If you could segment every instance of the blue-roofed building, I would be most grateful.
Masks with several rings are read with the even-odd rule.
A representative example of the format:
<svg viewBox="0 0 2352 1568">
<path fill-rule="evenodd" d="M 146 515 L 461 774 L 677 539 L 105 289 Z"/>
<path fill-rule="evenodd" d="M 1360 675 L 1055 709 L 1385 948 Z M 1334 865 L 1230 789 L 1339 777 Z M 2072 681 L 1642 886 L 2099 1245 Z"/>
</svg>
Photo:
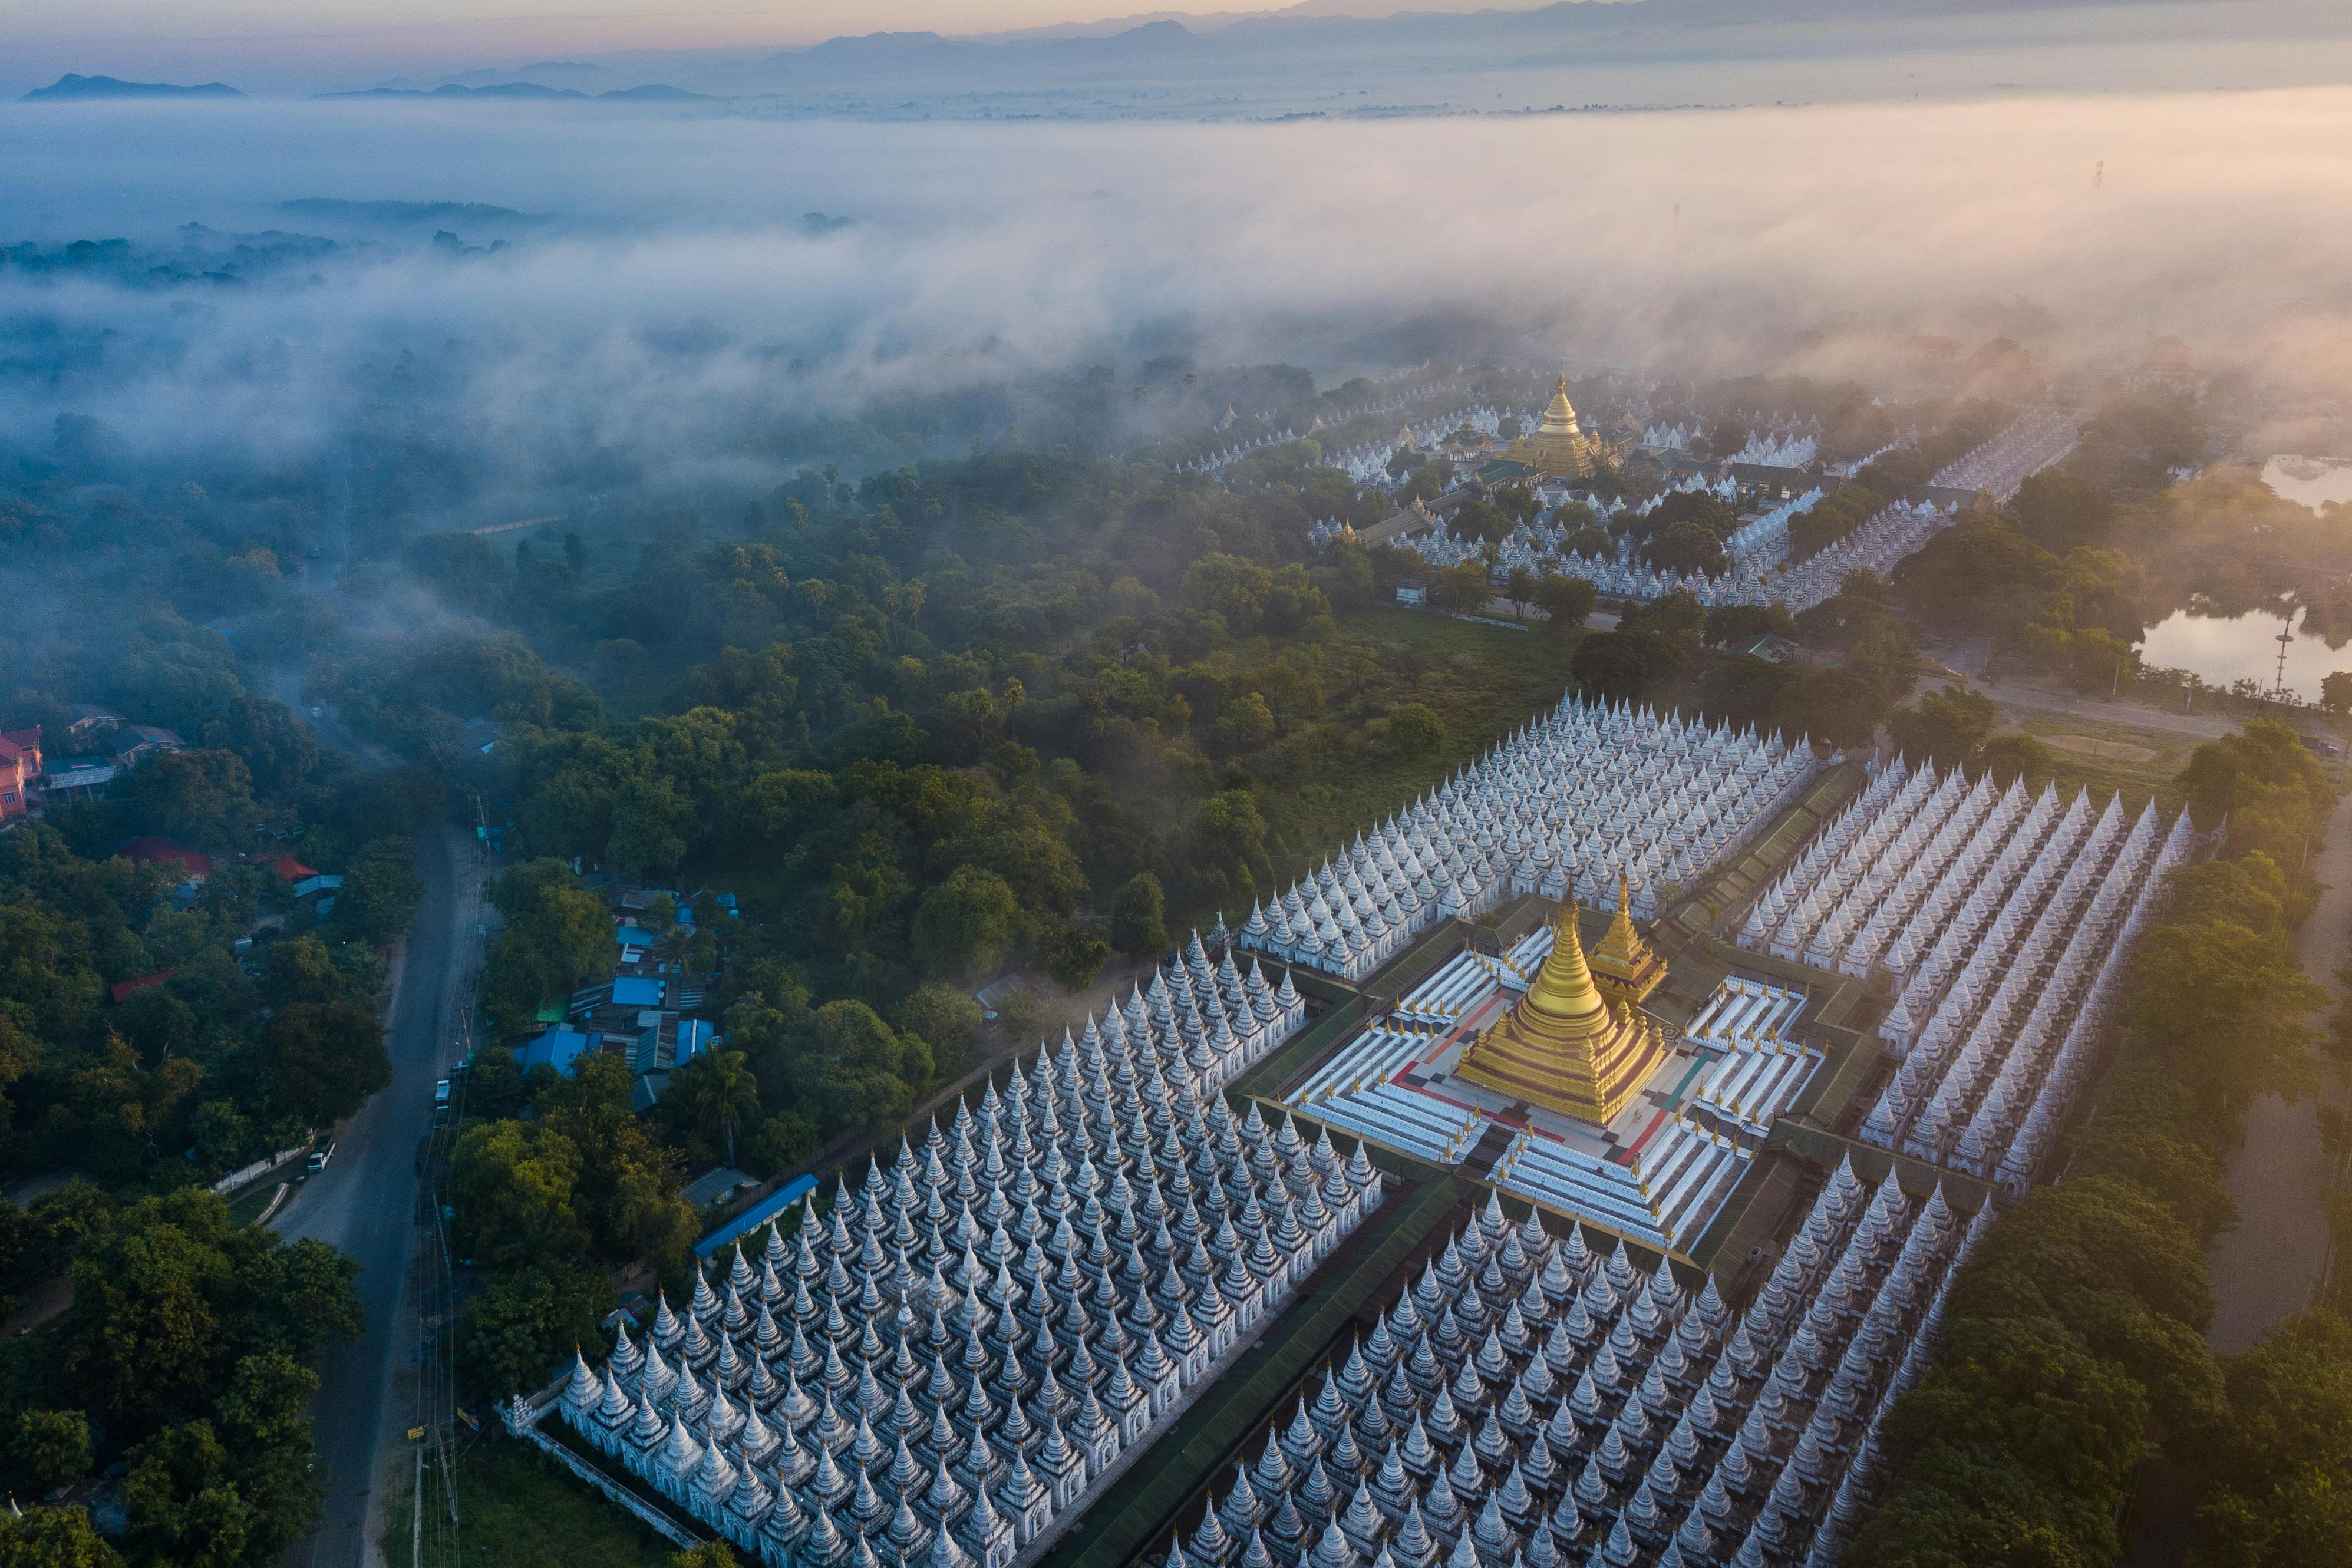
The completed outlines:
<svg viewBox="0 0 2352 1568">
<path fill-rule="evenodd" d="M 797 1177 L 715 1230 L 694 1248 L 697 1256 L 707 1260 L 739 1238 L 749 1234 L 791 1207 L 816 1187 L 816 1179 L 811 1175 Z"/>
<path fill-rule="evenodd" d="M 564 1027 L 550 1029 L 517 1049 L 514 1053 L 518 1068 L 524 1071 L 539 1065 L 546 1065 L 563 1074 L 571 1074 L 578 1059 L 600 1049 L 602 1035 Z"/>
<path fill-rule="evenodd" d="M 614 1007 L 659 1008 L 663 1005 L 665 982 L 656 977 L 619 977 L 614 980 L 610 1001 Z"/>
<path fill-rule="evenodd" d="M 715 1026 L 707 1020 L 690 1019 L 680 1020 L 677 1026 L 674 1049 L 674 1065 L 681 1067 L 699 1054 L 712 1047 L 715 1037 Z"/>
</svg>

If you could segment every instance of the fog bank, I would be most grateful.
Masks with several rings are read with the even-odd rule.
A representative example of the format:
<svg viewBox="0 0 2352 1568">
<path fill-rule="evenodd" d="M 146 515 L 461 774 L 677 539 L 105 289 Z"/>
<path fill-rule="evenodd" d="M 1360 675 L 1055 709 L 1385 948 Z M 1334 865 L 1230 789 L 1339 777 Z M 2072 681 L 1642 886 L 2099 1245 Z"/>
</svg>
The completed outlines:
<svg viewBox="0 0 2352 1568">
<path fill-rule="evenodd" d="M 267 451 L 331 440 L 352 407 L 352 369 L 400 352 L 465 352 L 478 419 L 686 454 L 726 444 L 778 411 L 846 407 L 872 394 L 1172 347 L 1206 361 L 1292 358 L 1326 379 L 1433 352 L 1622 362 L 1685 371 L 1842 371 L 1881 361 L 1904 336 L 1984 319 L 1986 303 L 2025 296 L 2053 364 L 2133 353 L 2150 333 L 2176 334 L 2209 361 L 2276 379 L 2298 396 L 2343 392 L 2352 351 L 2352 278 L 2336 261 L 2352 237 L 2352 89 L 2242 94 L 1276 126 L 874 124 L 748 120 L 583 118 L 524 106 L 137 105 L 0 121 L 0 244 L 109 238 L 170 244 L 179 224 L 208 225 L 215 250 L 265 228 L 327 235 L 340 247 L 326 257 L 226 282 L 128 286 L 65 270 L 0 269 L 0 427 L 22 442 L 66 409 L 98 415 L 144 444 L 238 444 Z M 486 203 L 538 218 L 458 223 L 438 248 L 429 223 L 383 225 L 279 212 L 280 201 L 317 197 Z"/>
</svg>

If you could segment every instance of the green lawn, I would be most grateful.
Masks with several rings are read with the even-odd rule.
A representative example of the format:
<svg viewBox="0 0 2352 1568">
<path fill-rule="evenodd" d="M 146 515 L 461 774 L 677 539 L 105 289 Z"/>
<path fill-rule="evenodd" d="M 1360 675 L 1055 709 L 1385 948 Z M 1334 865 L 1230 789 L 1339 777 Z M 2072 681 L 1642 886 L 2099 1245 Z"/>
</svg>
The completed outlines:
<svg viewBox="0 0 2352 1568">
<path fill-rule="evenodd" d="M 424 1564 L 412 1561 L 413 1494 L 406 1475 L 390 1509 L 383 1552 L 389 1568 L 468 1568 L 476 1564 L 530 1564 L 534 1568 L 666 1568 L 677 1550 L 535 1449 L 503 1437 L 474 1439 L 454 1460 L 457 1485 L 457 1550 L 454 1556 L 436 1559 L 440 1536 L 427 1520 Z M 428 1511 L 446 1506 L 427 1450 L 425 1505 Z"/>
<path fill-rule="evenodd" d="M 2136 810 L 2153 794 L 2165 812 L 2178 810 L 2186 799 L 2174 782 L 2200 741 L 2192 737 L 2075 715 L 2053 714 L 2041 709 L 2003 708 L 2000 733 L 2021 733 L 2035 737 L 2049 747 L 2055 767 L 2054 777 L 2063 791 L 2087 785 L 2102 795 L 2121 789 L 2127 808 Z M 2060 737 L 2138 748 L 2151 756 L 2100 756 L 2084 747 L 2068 748 L 2053 743 Z"/>
<path fill-rule="evenodd" d="M 1539 626 L 1524 632 L 1411 610 L 1381 608 L 1348 614 L 1329 652 L 1337 657 L 1359 653 L 1407 664 L 1401 670 L 1391 662 L 1351 701 L 1346 677 L 1327 676 L 1331 709 L 1357 715 L 1329 727 L 1302 732 L 1244 762 L 1272 787 L 1261 792 L 1261 806 L 1286 854 L 1276 855 L 1277 882 L 1286 884 L 1364 829 L 1371 827 L 1559 701 L 1569 686 L 1568 660 L 1571 647 Z M 1406 758 L 1352 743 L 1358 731 L 1395 704 L 1423 703 L 1445 725 L 1445 741 L 1437 755 Z"/>
</svg>

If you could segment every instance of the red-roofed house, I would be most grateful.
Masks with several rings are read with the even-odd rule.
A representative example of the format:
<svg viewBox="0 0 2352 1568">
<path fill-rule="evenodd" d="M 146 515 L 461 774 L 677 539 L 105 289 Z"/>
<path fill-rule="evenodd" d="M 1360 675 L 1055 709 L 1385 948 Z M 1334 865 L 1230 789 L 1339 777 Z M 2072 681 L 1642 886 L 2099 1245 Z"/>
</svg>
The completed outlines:
<svg viewBox="0 0 2352 1568">
<path fill-rule="evenodd" d="M 33 802 L 34 789 L 43 771 L 40 728 L 37 726 L 26 729 L 0 734 L 0 822 L 25 815 Z"/>
<path fill-rule="evenodd" d="M 265 862 L 267 869 L 289 883 L 299 883 L 320 874 L 317 871 L 303 864 L 290 852 L 279 854 Z"/>
<path fill-rule="evenodd" d="M 118 852 L 122 857 L 138 864 L 176 864 L 183 881 L 199 882 L 211 875 L 212 866 L 211 858 L 201 852 L 158 837 L 142 836 L 128 840 Z"/>
<path fill-rule="evenodd" d="M 162 985 L 176 973 L 176 969 L 167 969 L 136 978 L 116 983 L 110 988 L 110 999 L 118 1004 L 137 992 Z"/>
</svg>

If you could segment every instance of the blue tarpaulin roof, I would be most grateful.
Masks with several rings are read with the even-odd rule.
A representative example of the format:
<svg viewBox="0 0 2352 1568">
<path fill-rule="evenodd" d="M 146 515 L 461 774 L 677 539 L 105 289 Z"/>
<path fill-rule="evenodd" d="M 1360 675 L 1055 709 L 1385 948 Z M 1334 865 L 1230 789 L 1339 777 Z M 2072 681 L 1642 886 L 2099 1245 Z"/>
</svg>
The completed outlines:
<svg viewBox="0 0 2352 1568">
<path fill-rule="evenodd" d="M 803 1176 L 796 1178 L 717 1229 L 694 1248 L 697 1256 L 706 1260 L 739 1238 L 752 1231 L 786 1210 L 815 1188 L 816 1181 L 814 1176 Z"/>
<path fill-rule="evenodd" d="M 662 1005 L 664 983 L 658 978 L 648 977 L 621 977 L 614 979 L 611 1002 L 617 1007 L 658 1007 Z"/>
<path fill-rule="evenodd" d="M 597 1048 L 601 1037 L 565 1027 L 560 1027 L 548 1030 L 514 1051 L 517 1066 L 524 1071 L 540 1064 L 549 1065 L 561 1073 L 571 1073 L 575 1060 Z"/>
</svg>

